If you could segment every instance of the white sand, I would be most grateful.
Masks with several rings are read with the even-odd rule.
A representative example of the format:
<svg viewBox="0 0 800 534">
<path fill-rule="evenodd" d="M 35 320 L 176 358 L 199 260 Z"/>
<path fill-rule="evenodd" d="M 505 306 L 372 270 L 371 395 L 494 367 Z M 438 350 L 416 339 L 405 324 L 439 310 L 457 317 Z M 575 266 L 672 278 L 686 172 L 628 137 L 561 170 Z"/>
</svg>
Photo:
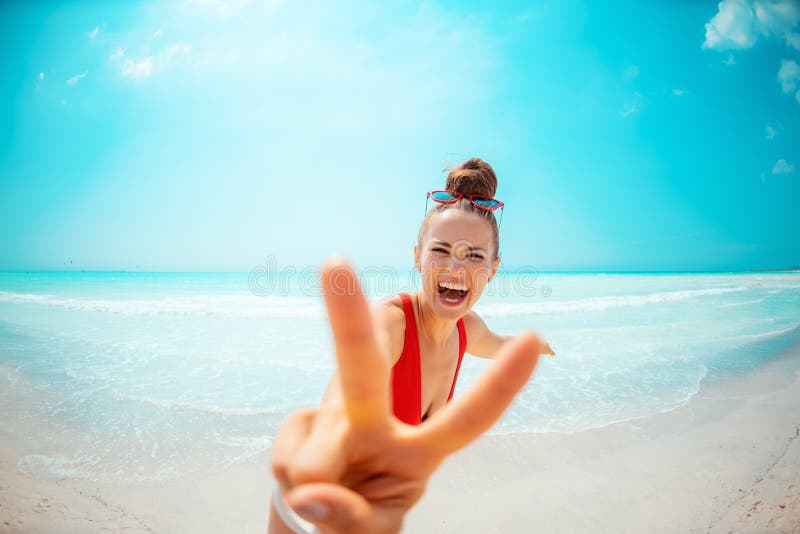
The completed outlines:
<svg viewBox="0 0 800 534">
<path fill-rule="evenodd" d="M 734 379 L 708 386 L 688 404 L 672 412 L 575 434 L 520 434 L 485 438 L 450 459 L 435 476 L 421 502 L 406 519 L 406 533 L 565 532 L 800 532 L 800 345 L 788 355 L 761 368 L 749 377 Z M 19 436 L 0 435 L 0 532 L 265 532 L 271 483 L 265 454 L 213 476 L 144 486 L 86 482 L 72 479 L 40 480 L 17 471 Z"/>
<path fill-rule="evenodd" d="M 232 468 L 223 473 L 198 480 L 183 480 L 172 483 L 137 486 L 101 484 L 69 479 L 47 480 L 36 479 L 16 470 L 17 453 L 5 447 L 0 447 L 0 532 L 36 532 L 83 533 L 106 532 L 145 533 L 159 532 L 219 532 L 265 533 L 268 514 L 267 506 L 271 484 L 264 454 L 257 462 Z"/>
</svg>

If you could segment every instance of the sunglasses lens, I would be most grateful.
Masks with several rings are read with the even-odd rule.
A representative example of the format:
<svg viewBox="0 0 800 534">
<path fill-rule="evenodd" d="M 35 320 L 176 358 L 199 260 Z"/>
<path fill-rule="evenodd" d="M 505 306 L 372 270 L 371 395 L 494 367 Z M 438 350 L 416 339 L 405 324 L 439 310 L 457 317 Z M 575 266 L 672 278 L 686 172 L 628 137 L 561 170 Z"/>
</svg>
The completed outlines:
<svg viewBox="0 0 800 534">
<path fill-rule="evenodd" d="M 449 192 L 445 191 L 435 191 L 430 194 L 432 199 L 438 202 L 451 202 L 457 199 L 457 196 Z"/>
<path fill-rule="evenodd" d="M 475 197 L 471 200 L 477 205 L 482 208 L 490 210 L 494 210 L 499 207 L 499 203 L 497 200 L 490 198 L 479 197 Z"/>
</svg>

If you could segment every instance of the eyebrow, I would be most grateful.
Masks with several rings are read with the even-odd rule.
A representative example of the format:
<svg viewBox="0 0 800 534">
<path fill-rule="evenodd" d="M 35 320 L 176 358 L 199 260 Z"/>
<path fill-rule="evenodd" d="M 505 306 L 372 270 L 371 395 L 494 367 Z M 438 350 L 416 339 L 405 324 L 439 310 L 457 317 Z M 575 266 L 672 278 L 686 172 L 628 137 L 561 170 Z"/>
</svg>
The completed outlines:
<svg viewBox="0 0 800 534">
<path fill-rule="evenodd" d="M 448 247 L 448 248 L 451 247 L 450 243 L 436 240 L 433 244 L 436 245 L 440 245 Z M 479 251 L 486 252 L 485 248 L 479 247 L 470 246 L 468 249 L 470 251 Z"/>
</svg>

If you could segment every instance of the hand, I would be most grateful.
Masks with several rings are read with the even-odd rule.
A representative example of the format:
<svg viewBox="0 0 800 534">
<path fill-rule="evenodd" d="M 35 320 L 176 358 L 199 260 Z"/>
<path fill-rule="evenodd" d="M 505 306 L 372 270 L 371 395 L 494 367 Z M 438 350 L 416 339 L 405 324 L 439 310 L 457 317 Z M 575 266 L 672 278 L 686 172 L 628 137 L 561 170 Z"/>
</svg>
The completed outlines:
<svg viewBox="0 0 800 534">
<path fill-rule="evenodd" d="M 322 286 L 332 328 L 338 364 L 338 389 L 321 407 L 294 413 L 283 425 L 273 446 L 272 468 L 290 507 L 324 533 L 394 533 L 400 530 L 405 514 L 421 497 L 430 476 L 447 456 L 464 447 L 492 426 L 527 382 L 539 359 L 530 357 L 542 343 L 532 334 L 522 334 L 504 346 L 493 363 L 474 386 L 420 426 L 409 426 L 394 418 L 391 411 L 389 385 L 389 359 L 377 337 L 368 306 L 352 268 L 342 261 L 329 261 L 322 268 Z"/>
</svg>

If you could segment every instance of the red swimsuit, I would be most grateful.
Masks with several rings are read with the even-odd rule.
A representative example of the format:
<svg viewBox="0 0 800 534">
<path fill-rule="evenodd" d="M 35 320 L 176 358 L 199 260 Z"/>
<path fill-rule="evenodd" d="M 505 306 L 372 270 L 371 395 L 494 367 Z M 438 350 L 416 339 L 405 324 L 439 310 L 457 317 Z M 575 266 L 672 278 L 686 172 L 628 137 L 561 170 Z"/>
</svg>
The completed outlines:
<svg viewBox="0 0 800 534">
<path fill-rule="evenodd" d="M 400 294 L 406 321 L 405 337 L 403 349 L 400 359 L 394 364 L 391 374 L 391 381 L 394 415 L 403 422 L 413 425 L 417 425 L 423 422 L 421 380 L 420 352 L 414 311 L 410 296 L 406 294 Z M 449 396 L 448 403 L 452 398 L 456 382 L 467 343 L 463 320 L 459 318 L 457 325 L 459 336 L 459 352 L 458 361 Z"/>
</svg>

